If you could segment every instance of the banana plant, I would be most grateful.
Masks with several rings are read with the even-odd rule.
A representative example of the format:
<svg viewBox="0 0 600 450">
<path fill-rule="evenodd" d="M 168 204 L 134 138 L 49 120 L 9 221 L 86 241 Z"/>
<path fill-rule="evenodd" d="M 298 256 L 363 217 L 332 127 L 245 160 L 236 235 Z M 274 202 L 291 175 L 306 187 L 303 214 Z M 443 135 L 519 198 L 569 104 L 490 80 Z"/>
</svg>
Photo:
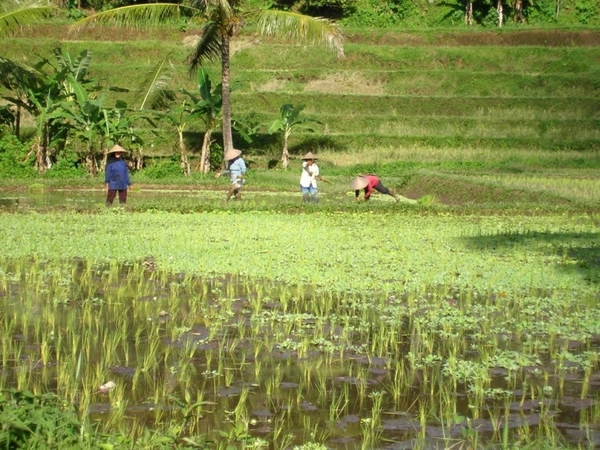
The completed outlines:
<svg viewBox="0 0 600 450">
<path fill-rule="evenodd" d="M 4 86 L 12 90 L 15 95 L 6 95 L 2 97 L 16 106 L 18 116 L 22 110 L 26 111 L 35 118 L 36 126 L 36 134 L 33 141 L 32 152 L 35 153 L 36 167 L 40 174 L 52 166 L 52 157 L 53 145 L 64 135 L 62 102 L 69 97 L 61 88 L 67 76 L 67 70 L 55 70 L 48 75 L 44 70 L 49 61 L 43 60 L 31 66 L 25 66 L 5 60 L 0 64 L 2 72 L 2 79 Z"/>
<path fill-rule="evenodd" d="M 69 111 L 74 98 L 74 93 L 70 79 L 74 79 L 83 86 L 88 86 L 92 81 L 86 78 L 92 53 L 88 50 L 82 51 L 78 58 L 74 58 L 67 52 L 63 52 L 59 47 L 53 50 L 58 64 L 54 64 L 49 60 L 44 58 L 31 66 L 0 58 L 0 80 L 3 86 L 13 92 L 2 97 L 16 107 L 15 118 L 15 135 L 20 135 L 20 122 L 21 112 L 25 111 L 34 116 L 36 124 L 36 133 L 31 150 L 36 154 L 36 167 L 39 172 L 43 172 L 52 166 L 54 147 L 66 138 L 67 128 L 64 123 L 69 117 Z"/>
<path fill-rule="evenodd" d="M 310 123 L 314 123 L 323 124 L 319 120 L 305 117 L 300 117 L 301 112 L 304 110 L 305 106 L 301 105 L 295 106 L 291 104 L 285 104 L 281 106 L 279 113 L 279 118 L 271 123 L 268 131 L 270 135 L 277 132 L 282 132 L 283 144 L 281 159 L 283 168 L 286 169 L 289 167 L 289 158 L 288 144 L 289 138 L 293 131 L 297 129 L 303 129 L 312 132 L 316 131 L 310 126 Z"/>
<path fill-rule="evenodd" d="M 198 68 L 197 83 L 199 96 L 192 93 L 186 90 L 181 91 L 192 101 L 192 108 L 190 112 L 192 118 L 201 118 L 205 126 L 205 132 L 202 145 L 201 157 L 196 169 L 203 173 L 208 173 L 210 169 L 210 147 L 212 142 L 211 137 L 213 132 L 217 129 L 222 118 L 222 84 L 220 83 L 213 88 L 208 72 L 203 67 Z"/>
<path fill-rule="evenodd" d="M 82 157 L 85 161 L 89 175 L 95 176 L 99 170 L 98 160 L 102 157 L 102 161 L 105 161 L 105 150 L 116 143 L 121 143 L 128 138 L 134 142 L 139 139 L 133 128 L 132 122 L 126 115 L 128 111 L 127 104 L 122 101 L 117 101 L 114 108 L 104 107 L 104 95 L 97 98 L 91 98 L 83 85 L 76 80 L 74 76 L 69 74 L 68 78 L 73 94 L 73 99 L 63 102 L 64 114 L 68 119 L 70 130 L 84 145 Z"/>
<path fill-rule="evenodd" d="M 63 70 L 80 84 L 87 90 L 90 91 L 94 83 L 92 79 L 88 78 L 92 55 L 91 50 L 87 49 L 82 51 L 76 59 L 68 52 L 59 47 L 53 49 L 53 52 L 58 64 L 58 68 L 54 69 L 57 71 Z M 62 90 L 68 94 L 74 94 L 73 87 L 70 81 L 65 79 L 62 85 Z"/>
<path fill-rule="evenodd" d="M 177 107 L 170 109 L 163 117 L 177 132 L 180 151 L 180 163 L 184 176 L 188 177 L 191 173 L 191 169 L 187 155 L 187 150 L 183 136 L 186 128 L 191 117 L 191 113 L 186 100 L 183 100 L 181 104 Z"/>
</svg>

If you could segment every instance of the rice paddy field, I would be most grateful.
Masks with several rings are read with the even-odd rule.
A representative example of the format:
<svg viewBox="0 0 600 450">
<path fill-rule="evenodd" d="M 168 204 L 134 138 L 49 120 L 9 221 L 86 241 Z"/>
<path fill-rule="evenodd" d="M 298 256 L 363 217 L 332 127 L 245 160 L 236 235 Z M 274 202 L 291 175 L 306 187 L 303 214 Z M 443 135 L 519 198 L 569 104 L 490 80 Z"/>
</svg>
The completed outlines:
<svg viewBox="0 0 600 450">
<path fill-rule="evenodd" d="M 76 427 L 44 418 L 48 438 L 38 428 L 35 448 L 169 449 L 173 448 L 366 450 L 589 449 L 600 448 L 600 107 L 600 54 L 596 31 L 513 33 L 450 33 L 446 31 L 349 33 L 345 61 L 323 51 L 244 36 L 232 59 L 235 112 L 261 122 L 274 118 L 282 102 L 304 103 L 308 115 L 324 120 L 323 130 L 293 136 L 291 170 L 268 170 L 280 147 L 275 137 L 260 136 L 243 151 L 250 168 L 242 202 L 224 202 L 226 183 L 198 173 L 187 179 L 155 180 L 142 171 L 134 174 L 127 206 L 105 207 L 101 179 L 0 180 L 0 401 L 3 405 L 34 404 L 28 419 L 50 404 L 47 395 L 59 396 L 58 412 L 74 414 Z M 168 29 L 144 35 L 132 30 L 111 42 L 114 34 L 94 30 L 61 43 L 73 52 L 94 45 L 95 74 L 104 82 L 130 88 L 120 93 L 132 102 L 138 68 L 152 67 L 167 50 L 172 51 L 180 84 L 186 85 L 184 35 Z M 298 189 L 299 153 L 315 150 L 327 182 L 319 185 L 320 204 L 303 204 Z M 401 200 L 376 194 L 370 202 L 356 202 L 347 184 L 357 172 L 376 171 Z M 26 35 L 9 41 L 8 53 L 30 59 L 34 43 L 42 54 L 60 39 L 60 27 L 46 26 L 43 40 Z M 169 154 L 172 143 L 165 134 L 148 149 L 149 162 Z M 20 425 L 7 406 L 0 411 L 0 422 Z M 6 427 L 0 429 L 0 444 L 7 439 Z"/>
<path fill-rule="evenodd" d="M 197 190 L 133 191 L 127 208 L 104 208 L 102 191 L 13 192 L 2 196 L 0 270 L 1 388 L 38 394 L 56 393 L 84 419 L 85 427 L 104 433 L 92 444 L 119 447 L 116 436 L 130 436 L 132 448 L 394 448 L 417 449 L 480 448 L 594 448 L 600 444 L 600 306 L 600 227 L 591 208 L 568 205 L 538 213 L 526 206 L 489 214 L 402 197 L 399 204 L 382 195 L 360 205 L 335 186 L 323 188 L 321 204 L 301 206 L 299 193 L 249 190 L 242 202 L 223 203 L 223 191 Z"/>
</svg>

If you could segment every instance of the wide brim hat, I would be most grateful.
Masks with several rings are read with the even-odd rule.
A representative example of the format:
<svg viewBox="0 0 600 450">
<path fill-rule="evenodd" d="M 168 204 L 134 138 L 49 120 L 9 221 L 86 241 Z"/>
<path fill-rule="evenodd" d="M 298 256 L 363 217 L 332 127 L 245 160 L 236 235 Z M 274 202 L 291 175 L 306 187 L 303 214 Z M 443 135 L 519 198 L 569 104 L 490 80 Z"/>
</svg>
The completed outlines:
<svg viewBox="0 0 600 450">
<path fill-rule="evenodd" d="M 224 159 L 225 161 L 229 161 L 240 156 L 242 152 L 240 150 L 234 149 L 229 149 L 231 150 L 227 150 L 224 155 Z"/>
<path fill-rule="evenodd" d="M 115 145 L 106 153 L 109 154 L 118 153 L 122 153 L 126 154 L 129 152 L 126 150 L 119 145 Z"/>
<path fill-rule="evenodd" d="M 368 183 L 368 179 L 366 177 L 362 176 L 357 176 L 351 181 L 350 185 L 351 189 L 355 190 L 359 190 L 364 188 L 367 187 Z"/>
<path fill-rule="evenodd" d="M 306 160 L 317 160 L 318 158 L 312 152 L 308 152 L 301 158 L 303 161 Z"/>
</svg>

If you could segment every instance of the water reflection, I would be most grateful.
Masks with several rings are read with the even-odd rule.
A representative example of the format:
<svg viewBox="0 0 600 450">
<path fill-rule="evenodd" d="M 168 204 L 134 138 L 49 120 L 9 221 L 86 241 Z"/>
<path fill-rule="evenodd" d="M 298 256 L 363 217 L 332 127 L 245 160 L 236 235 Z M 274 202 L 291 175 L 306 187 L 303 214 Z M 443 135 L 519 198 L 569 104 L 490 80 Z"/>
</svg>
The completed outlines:
<svg viewBox="0 0 600 450">
<path fill-rule="evenodd" d="M 209 434 L 222 429 L 232 440 L 240 423 L 244 433 L 269 440 L 292 435 L 290 443 L 326 442 L 329 448 L 451 448 L 468 448 L 473 443 L 519 442 L 523 439 L 558 438 L 593 447 L 599 439 L 592 426 L 598 419 L 598 373 L 585 372 L 581 366 L 554 368 L 547 361 L 529 369 L 473 375 L 475 366 L 463 365 L 464 381 L 443 374 L 444 360 L 432 361 L 419 367 L 412 363 L 410 352 L 428 345 L 414 327 L 420 318 L 427 327 L 425 308 L 410 316 L 402 298 L 321 297 L 310 289 L 239 277 L 205 278 L 163 272 L 151 258 L 123 265 L 101 264 L 91 261 L 16 261 L 5 264 L 0 276 L 0 323 L 3 357 L 0 378 L 3 387 L 58 392 L 99 423 L 140 424 L 150 427 L 167 426 L 171 420 L 181 420 L 185 407 L 198 402 L 203 405 L 189 423 L 188 434 Z M 437 348 L 447 362 L 455 358 L 474 363 L 478 353 L 452 355 L 452 347 L 446 344 L 450 355 Z M 397 308 L 398 317 L 392 326 L 380 320 Z M 455 314 L 459 305 L 446 305 L 448 314 Z M 113 381 L 111 391 L 100 389 Z"/>
<path fill-rule="evenodd" d="M 4 208 L 25 209 L 30 208 L 53 207 L 62 206 L 66 205 L 87 207 L 104 203 L 105 195 L 101 190 L 84 190 L 78 189 L 71 191 L 67 190 L 61 191 L 27 192 L 0 192 L 0 207 Z"/>
</svg>

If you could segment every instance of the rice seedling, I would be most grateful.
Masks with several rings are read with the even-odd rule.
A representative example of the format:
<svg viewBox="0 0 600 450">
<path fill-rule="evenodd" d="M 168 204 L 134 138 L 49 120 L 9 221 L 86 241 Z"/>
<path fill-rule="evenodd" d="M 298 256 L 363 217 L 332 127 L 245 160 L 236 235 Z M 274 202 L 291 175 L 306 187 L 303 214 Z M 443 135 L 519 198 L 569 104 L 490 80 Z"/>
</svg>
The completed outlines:
<svg viewBox="0 0 600 450">
<path fill-rule="evenodd" d="M 220 429 L 219 443 L 248 436 L 259 445 L 260 425 L 253 422 L 255 402 L 270 404 L 278 418 L 270 424 L 280 443 L 326 441 L 334 435 L 357 440 L 356 446 L 374 447 L 395 436 L 383 423 L 384 413 L 400 410 L 412 415 L 421 428 L 409 432 L 411 438 L 425 442 L 427 427 L 450 427 L 457 413 L 465 417 L 465 436 L 448 435 L 448 445 L 538 443 L 548 432 L 550 442 L 562 445 L 565 439 L 560 425 L 550 421 L 556 405 L 575 392 L 576 398 L 588 401 L 597 395 L 591 382 L 598 367 L 595 340 L 599 313 L 595 302 L 596 287 L 583 282 L 593 268 L 573 269 L 571 249 L 594 247 L 594 226 L 588 221 L 563 217 L 472 217 L 454 218 L 416 216 L 386 217 L 386 239 L 378 238 L 383 228 L 378 218 L 312 214 L 313 227 L 324 237 L 323 246 L 305 259 L 297 258 L 293 273 L 282 271 L 280 255 L 297 238 L 297 218 L 260 213 L 248 215 L 239 231 L 249 261 L 235 261 L 240 273 L 262 273 L 263 280 L 228 275 L 231 261 L 217 249 L 225 240 L 203 241 L 167 239 L 158 243 L 144 237 L 144 226 L 162 227 L 152 215 L 142 213 L 127 217 L 143 235 L 121 255 L 121 264 L 105 264 L 102 245 L 86 250 L 92 241 L 75 234 L 76 261 L 53 255 L 53 241 L 44 237 L 45 222 L 35 222 L 36 241 L 21 240 L 12 223 L 0 222 L 25 248 L 11 247 L 0 289 L 18 291 L 16 296 L 1 296 L 0 332 L 2 351 L 2 385 L 41 390 L 50 385 L 85 412 L 95 408 L 98 387 L 112 379 L 117 386 L 105 398 L 111 410 L 98 416 L 107 431 L 123 425 L 140 410 L 152 413 L 155 430 L 165 429 L 183 410 L 166 400 L 171 396 L 215 403 L 215 408 L 200 410 L 180 433 L 191 439 L 209 429 Z M 524 405 L 538 401 L 547 402 L 544 424 L 512 426 L 512 402 Z M 266 219 L 282 235 L 269 240 L 269 256 L 252 257 L 259 249 L 255 228 Z M 194 250 L 213 258 L 212 277 L 202 277 L 206 262 L 184 257 Z M 480 436 L 467 421 L 491 420 L 495 432 Z M 203 215 L 203 225 L 216 233 L 223 219 L 217 212 Z M 374 258 L 394 276 L 373 271 L 373 278 L 361 276 Z M 186 215 L 179 217 L 179 233 L 193 233 L 196 222 Z M 329 424 L 355 416 L 364 420 L 339 431 Z M 73 229 L 91 226 L 85 217 L 65 216 Z M 571 421 L 579 423 L 597 415 L 592 404 Z M 15 216 L 20 228 L 34 230 L 35 215 L 26 222 Z M 335 266 L 327 262 L 338 253 L 350 254 L 355 261 L 336 260 Z M 37 263 L 29 266 L 24 259 L 29 250 L 41 255 Z M 142 262 L 151 253 L 156 266 L 148 273 Z M 372 241 L 357 239 L 357 231 L 373 233 Z M 229 422 L 220 420 L 223 405 L 231 412 Z M 297 424 L 303 422 L 309 431 L 298 433 Z M 378 253 L 384 243 L 393 255 Z M 311 242 L 300 237 L 299 249 Z M 129 432 L 140 434 L 139 422 Z M 322 271 L 311 270 L 316 260 Z M 58 294 L 66 303 L 52 300 Z M 437 255 L 434 267 L 429 255 Z"/>
</svg>

